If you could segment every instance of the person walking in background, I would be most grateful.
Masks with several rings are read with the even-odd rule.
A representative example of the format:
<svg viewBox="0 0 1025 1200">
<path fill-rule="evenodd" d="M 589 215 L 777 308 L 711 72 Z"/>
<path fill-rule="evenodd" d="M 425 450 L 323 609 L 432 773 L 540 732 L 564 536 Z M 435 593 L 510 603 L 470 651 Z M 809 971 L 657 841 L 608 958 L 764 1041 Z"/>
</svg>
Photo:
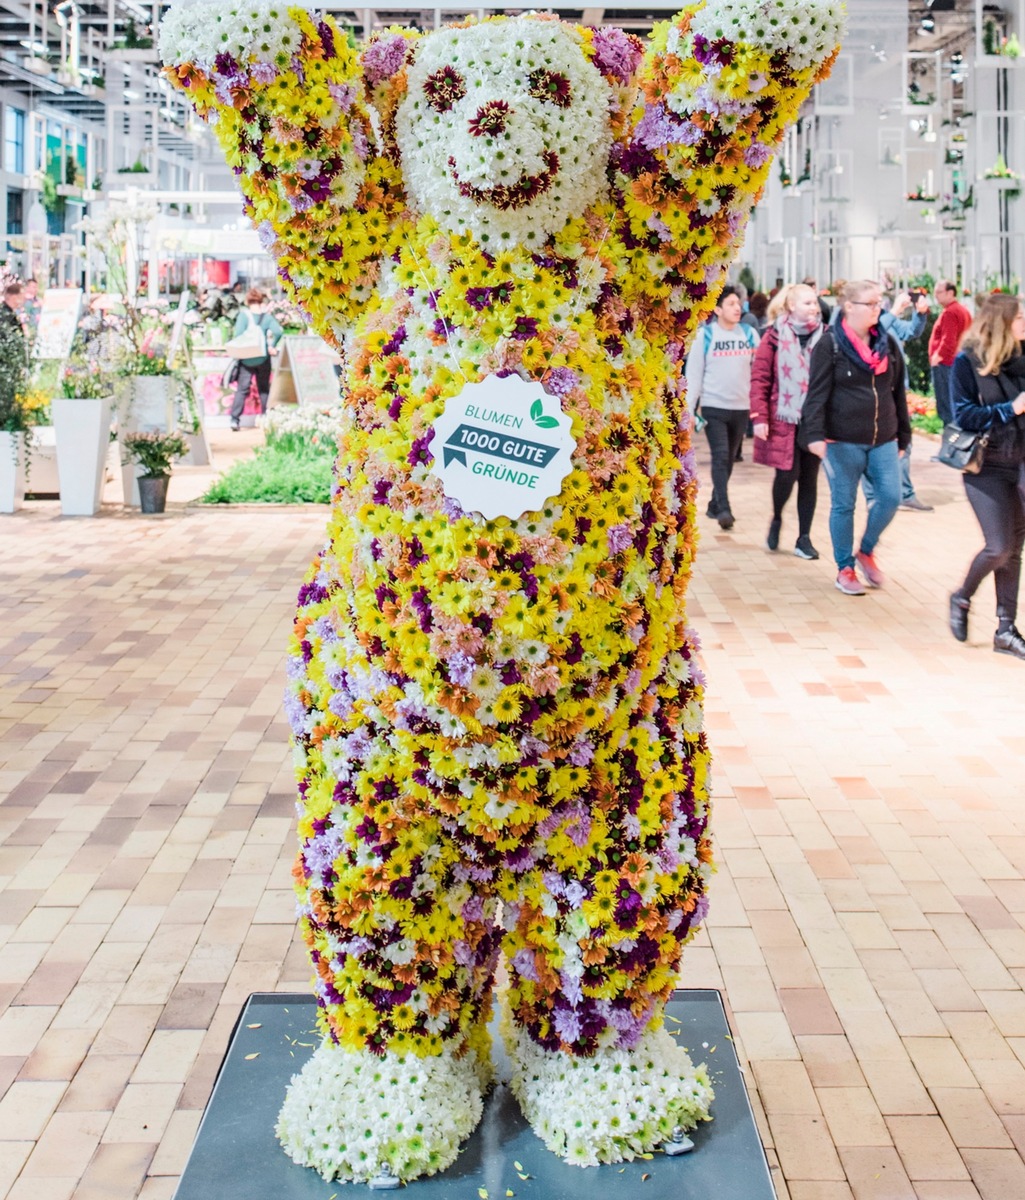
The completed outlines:
<svg viewBox="0 0 1025 1200">
<path fill-rule="evenodd" d="M 878 541 L 896 513 L 900 500 L 899 457 L 910 443 L 911 433 L 904 382 L 904 364 L 898 341 L 882 329 L 880 289 L 876 283 L 866 280 L 847 283 L 841 296 L 841 317 L 825 332 L 812 353 L 808 393 L 802 414 L 801 439 L 806 448 L 823 460 L 831 491 L 830 532 L 838 573 L 835 587 L 846 595 L 864 595 L 855 567 L 857 563 L 869 587 L 882 587 L 886 580 L 874 557 Z M 859 551 L 854 552 L 854 513 L 859 482 L 866 473 L 874 488 Z"/>
<path fill-rule="evenodd" d="M 30 339 L 34 340 L 37 331 L 42 308 L 42 302 L 39 297 L 38 280 L 31 278 L 24 283 L 24 302 L 22 312 L 22 318 L 25 326 L 25 330 Z"/>
<path fill-rule="evenodd" d="M 972 315 L 957 299 L 956 286 L 948 280 L 940 280 L 935 287 L 934 296 L 941 310 L 930 335 L 928 352 L 937 413 L 944 426 L 953 422 L 953 406 L 951 392 L 951 379 L 953 367 L 962 339 L 972 322 Z"/>
<path fill-rule="evenodd" d="M 923 292 L 914 299 L 906 292 L 902 292 L 894 300 L 890 309 L 882 312 L 880 322 L 885 331 L 895 336 L 900 343 L 902 351 L 907 342 L 920 336 L 924 331 L 930 309 L 929 299 Z M 910 442 L 900 463 L 901 477 L 901 500 L 898 508 L 908 511 L 933 512 L 933 506 L 927 505 L 918 498 L 911 478 L 911 462 L 912 444 Z M 906 354 L 904 355 L 904 379 L 905 393 L 910 389 Z M 862 484 L 867 502 L 871 503 L 871 485 L 866 478 Z"/>
<path fill-rule="evenodd" d="M 742 306 L 735 287 L 728 285 L 724 289 L 714 310 L 715 320 L 701 327 L 695 335 L 686 364 L 687 389 L 691 412 L 696 413 L 699 405 L 704 419 L 711 455 L 712 495 L 706 515 L 717 521 L 724 531 L 735 525 L 728 494 L 728 485 L 736 457 L 742 444 L 749 417 L 752 360 L 758 343 L 758 335 L 748 326 L 741 324 Z"/>
<path fill-rule="evenodd" d="M 994 638 L 994 651 L 1025 660 L 1025 639 L 1016 627 L 1023 547 L 1025 543 L 1025 399 L 1025 361 L 1020 344 L 1025 340 L 1025 313 L 1018 297 L 998 293 L 985 297 L 954 361 L 951 384 L 954 421 L 965 431 L 989 433 L 982 466 L 977 474 L 964 473 L 965 493 L 983 532 L 985 545 L 972 562 L 962 585 L 950 596 L 950 628 L 959 642 L 967 641 L 970 602 L 987 575 L 994 574 L 998 626 Z"/>
<path fill-rule="evenodd" d="M 818 306 L 820 310 L 821 321 L 824 326 L 829 324 L 833 314 L 829 304 L 821 294 L 818 287 L 817 281 L 812 277 L 806 277 L 801 281 L 803 285 L 812 289 L 816 296 Z"/>
<path fill-rule="evenodd" d="M 750 296 L 749 305 L 749 313 L 757 320 L 756 330 L 760 335 L 769 324 L 768 311 L 770 300 L 766 294 L 760 291 L 756 291 Z"/>
<path fill-rule="evenodd" d="M 798 284 L 787 287 L 774 298 L 768 309 L 772 321 L 756 351 L 752 367 L 751 396 L 751 418 L 754 425 L 754 462 L 776 468 L 772 489 L 773 514 L 765 544 L 770 551 L 778 550 L 784 509 L 796 486 L 799 533 L 793 554 L 808 561 L 820 558 L 810 536 L 816 505 L 820 458 L 799 444 L 798 432 L 808 388 L 811 353 L 824 332 L 817 295 L 808 285 Z"/>
<path fill-rule="evenodd" d="M 262 334 L 263 348 L 261 352 L 240 360 L 237 387 L 231 410 L 231 429 L 238 431 L 253 379 L 256 380 L 261 413 L 266 413 L 268 405 L 271 379 L 271 359 L 284 332 L 277 320 L 266 311 L 267 297 L 261 290 L 253 288 L 246 294 L 246 305 L 237 316 L 233 335 L 237 339 L 254 325 Z"/>
</svg>

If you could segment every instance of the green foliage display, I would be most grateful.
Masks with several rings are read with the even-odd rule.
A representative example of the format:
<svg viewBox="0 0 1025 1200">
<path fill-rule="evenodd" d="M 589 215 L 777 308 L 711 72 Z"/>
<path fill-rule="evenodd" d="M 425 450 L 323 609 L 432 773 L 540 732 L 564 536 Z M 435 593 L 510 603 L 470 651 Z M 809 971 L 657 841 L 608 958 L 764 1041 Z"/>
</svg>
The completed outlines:
<svg viewBox="0 0 1025 1200">
<path fill-rule="evenodd" d="M 330 503 L 332 487 L 333 450 L 329 452 L 293 437 L 285 437 L 257 450 L 254 458 L 235 463 L 203 496 L 202 502 L 208 504 L 280 503 Z"/>
</svg>

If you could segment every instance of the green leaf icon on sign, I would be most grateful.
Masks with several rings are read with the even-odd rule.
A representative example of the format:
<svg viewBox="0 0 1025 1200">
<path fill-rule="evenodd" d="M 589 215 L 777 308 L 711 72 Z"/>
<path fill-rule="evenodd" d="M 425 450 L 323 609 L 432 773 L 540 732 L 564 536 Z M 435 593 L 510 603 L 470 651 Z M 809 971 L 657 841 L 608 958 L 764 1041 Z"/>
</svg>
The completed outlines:
<svg viewBox="0 0 1025 1200">
<path fill-rule="evenodd" d="M 553 417 L 543 416 L 536 419 L 535 422 L 540 428 L 549 429 L 558 427 L 558 420 Z"/>
<path fill-rule="evenodd" d="M 533 421 L 537 422 L 542 418 L 543 412 L 543 406 L 542 401 L 539 399 L 532 404 L 530 412 L 531 418 Z"/>
</svg>

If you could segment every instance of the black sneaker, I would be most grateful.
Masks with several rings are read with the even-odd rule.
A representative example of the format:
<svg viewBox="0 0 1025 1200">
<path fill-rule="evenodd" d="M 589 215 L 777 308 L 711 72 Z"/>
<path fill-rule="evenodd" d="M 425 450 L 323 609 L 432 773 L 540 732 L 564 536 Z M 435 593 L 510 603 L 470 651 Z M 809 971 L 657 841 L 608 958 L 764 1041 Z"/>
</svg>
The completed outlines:
<svg viewBox="0 0 1025 1200">
<path fill-rule="evenodd" d="M 778 549 L 782 522 L 780 518 L 773 518 L 770 524 L 765 544 L 767 549 L 774 552 Z"/>
<path fill-rule="evenodd" d="M 808 535 L 801 535 L 797 540 L 794 551 L 794 555 L 802 559 L 811 561 L 820 559 L 819 553 L 812 543 Z"/>
<path fill-rule="evenodd" d="M 963 643 L 967 641 L 968 635 L 968 616 L 971 602 L 953 593 L 949 600 L 949 620 L 951 632 L 957 641 Z"/>
<path fill-rule="evenodd" d="M 231 431 L 240 431 L 240 422 L 236 419 L 232 419 L 231 424 Z"/>
<path fill-rule="evenodd" d="M 1008 630 L 996 633 L 994 637 L 994 652 L 1006 654 L 1025 661 L 1025 639 L 1015 626 L 1011 626 Z"/>
<path fill-rule="evenodd" d="M 710 502 L 706 510 L 706 517 L 713 520 L 717 519 L 718 514 L 716 508 L 715 510 L 713 506 Z"/>
<path fill-rule="evenodd" d="M 718 514 L 717 520 L 721 528 L 725 531 L 731 530 L 735 522 L 733 515 L 728 509 Z"/>
</svg>

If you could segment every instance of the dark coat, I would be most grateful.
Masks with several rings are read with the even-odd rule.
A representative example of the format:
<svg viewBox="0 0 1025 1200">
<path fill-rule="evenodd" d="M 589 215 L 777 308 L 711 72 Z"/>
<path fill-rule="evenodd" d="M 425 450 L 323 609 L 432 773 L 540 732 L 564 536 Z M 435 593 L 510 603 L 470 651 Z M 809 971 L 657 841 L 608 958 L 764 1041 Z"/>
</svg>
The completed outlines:
<svg viewBox="0 0 1025 1200">
<path fill-rule="evenodd" d="M 1003 365 L 996 375 L 984 376 L 979 374 L 979 361 L 972 351 L 958 353 L 954 363 L 952 379 L 952 398 L 955 422 L 963 429 L 972 432 L 990 432 L 984 459 L 986 465 L 1012 465 L 1025 462 L 1025 415 L 1014 414 L 1013 402 L 1025 387 L 1025 356 L 1016 356 Z"/>
<path fill-rule="evenodd" d="M 821 440 L 876 446 L 896 440 L 900 449 L 905 451 L 911 442 L 911 429 L 904 383 L 904 362 L 898 341 L 888 334 L 889 368 L 883 375 L 876 376 L 869 367 L 856 363 L 837 347 L 834 330 L 826 331 L 812 352 L 808 395 L 803 409 L 799 443 L 804 447 Z"/>
<path fill-rule="evenodd" d="M 769 426 L 769 439 L 754 438 L 753 458 L 756 463 L 783 471 L 792 470 L 794 463 L 797 426 L 777 419 L 778 399 L 778 379 L 776 369 L 776 357 L 779 339 L 774 323 L 766 331 L 758 347 L 752 364 L 750 397 L 751 403 L 751 420 L 754 425 L 765 424 Z"/>
</svg>

